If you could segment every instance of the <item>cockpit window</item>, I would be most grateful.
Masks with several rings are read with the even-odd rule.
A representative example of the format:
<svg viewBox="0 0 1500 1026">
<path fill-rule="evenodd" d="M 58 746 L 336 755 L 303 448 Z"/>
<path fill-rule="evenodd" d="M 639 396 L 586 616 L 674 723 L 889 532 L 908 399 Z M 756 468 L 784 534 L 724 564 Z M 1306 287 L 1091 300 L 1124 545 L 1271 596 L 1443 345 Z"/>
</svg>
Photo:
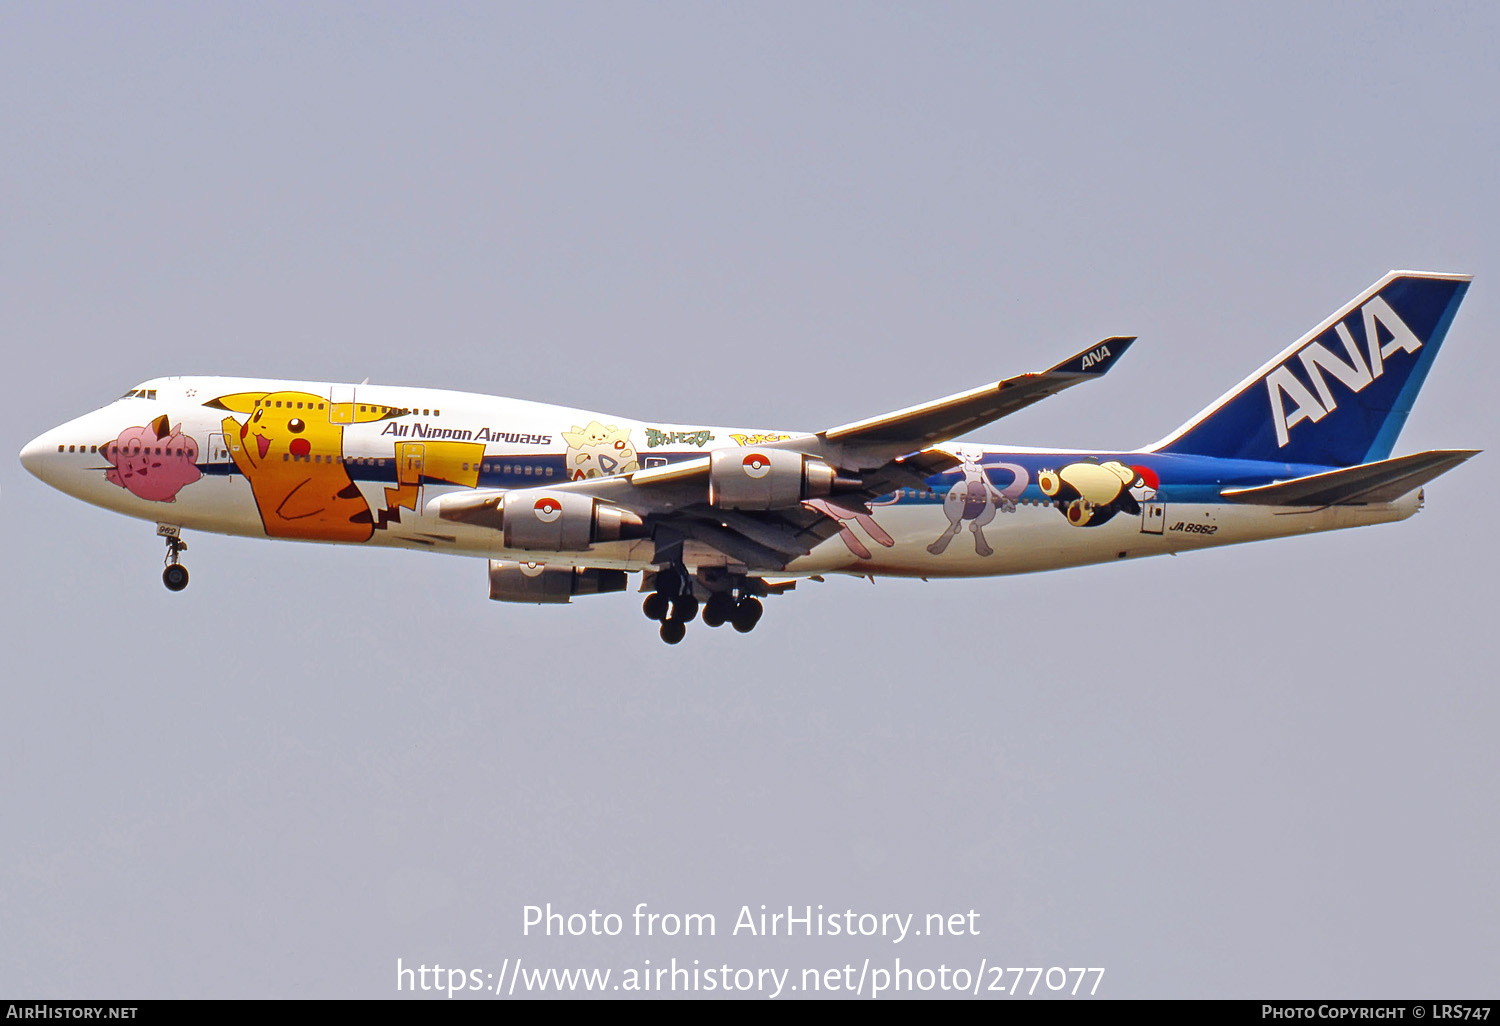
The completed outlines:
<svg viewBox="0 0 1500 1026">
<path fill-rule="evenodd" d="M 157 399 L 157 389 L 152 389 L 137 388 L 129 391 L 120 397 L 122 399 L 139 398 L 153 400 Z"/>
</svg>

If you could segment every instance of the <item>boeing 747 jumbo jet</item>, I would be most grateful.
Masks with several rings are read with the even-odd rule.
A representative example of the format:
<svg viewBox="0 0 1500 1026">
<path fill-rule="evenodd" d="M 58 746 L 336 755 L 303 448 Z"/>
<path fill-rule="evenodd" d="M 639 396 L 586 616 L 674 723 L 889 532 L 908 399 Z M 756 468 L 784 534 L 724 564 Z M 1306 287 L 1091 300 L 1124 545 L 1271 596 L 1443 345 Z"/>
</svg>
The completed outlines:
<svg viewBox="0 0 1500 1026">
<path fill-rule="evenodd" d="M 213 377 L 163 377 L 144 382 L 110 404 L 38 436 L 20 454 L 28 471 L 72 497 L 154 523 L 167 548 L 164 582 L 174 592 L 186 587 L 183 530 L 309 541 L 398 546 L 487 558 L 490 598 L 506 602 L 565 603 L 576 595 L 624 591 L 631 573 L 640 572 L 645 614 L 674 645 L 701 608 L 704 624 L 750 632 L 763 614 L 760 598 L 826 573 L 942 577 L 1031 572 L 1406 519 L 1422 507 L 1422 485 L 1474 455 L 1475 450 L 1436 450 L 1391 458 L 1394 443 L 1469 284 L 1467 275 L 1392 272 L 1163 440 L 1139 449 L 1096 452 L 991 446 L 951 441 L 1068 387 L 1104 376 L 1135 339 L 1109 337 L 1051 368 L 816 433 L 660 423 L 477 394 L 406 387 Z"/>
</svg>

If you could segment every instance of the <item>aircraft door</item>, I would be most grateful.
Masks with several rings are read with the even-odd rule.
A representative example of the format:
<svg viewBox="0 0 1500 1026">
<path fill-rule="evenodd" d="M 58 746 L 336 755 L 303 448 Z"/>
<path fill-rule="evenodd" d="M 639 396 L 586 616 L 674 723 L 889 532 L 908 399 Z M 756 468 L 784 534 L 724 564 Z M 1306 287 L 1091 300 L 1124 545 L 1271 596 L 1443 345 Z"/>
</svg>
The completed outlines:
<svg viewBox="0 0 1500 1026">
<path fill-rule="evenodd" d="M 333 385 L 330 390 L 329 399 L 329 417 L 330 423 L 339 424 L 351 424 L 355 422 L 355 386 L 349 385 Z"/>
<path fill-rule="evenodd" d="M 211 465 L 218 464 L 227 464 L 233 461 L 223 433 L 219 432 L 212 432 L 209 436 L 207 445 L 204 454 L 206 463 Z"/>
<path fill-rule="evenodd" d="M 1165 504 L 1160 502 L 1146 502 L 1142 504 L 1142 511 L 1141 532 L 1161 535 L 1165 530 Z"/>
<path fill-rule="evenodd" d="M 411 503 L 410 508 L 417 510 L 421 509 L 423 477 L 425 468 L 424 444 L 415 442 L 402 442 L 397 444 L 397 484 L 404 501 L 409 498 Z"/>
</svg>

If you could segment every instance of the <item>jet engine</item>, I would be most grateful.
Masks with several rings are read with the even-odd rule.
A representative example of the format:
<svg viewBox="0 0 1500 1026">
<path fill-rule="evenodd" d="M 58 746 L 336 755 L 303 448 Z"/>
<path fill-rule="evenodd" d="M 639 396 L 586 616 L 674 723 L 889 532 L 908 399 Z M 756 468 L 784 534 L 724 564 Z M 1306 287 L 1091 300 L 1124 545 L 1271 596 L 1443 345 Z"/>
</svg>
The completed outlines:
<svg viewBox="0 0 1500 1026">
<path fill-rule="evenodd" d="M 860 480 L 841 477 L 833 466 L 819 459 L 794 451 L 752 448 L 716 449 L 710 455 L 709 502 L 715 507 L 729 509 L 769 510 L 796 505 L 802 501 L 860 489 Z"/>
<path fill-rule="evenodd" d="M 489 560 L 489 598 L 496 601 L 544 604 L 569 603 L 572 596 L 624 591 L 628 584 L 626 571 L 591 568 L 549 568 L 544 565 L 503 560 Z"/>
</svg>

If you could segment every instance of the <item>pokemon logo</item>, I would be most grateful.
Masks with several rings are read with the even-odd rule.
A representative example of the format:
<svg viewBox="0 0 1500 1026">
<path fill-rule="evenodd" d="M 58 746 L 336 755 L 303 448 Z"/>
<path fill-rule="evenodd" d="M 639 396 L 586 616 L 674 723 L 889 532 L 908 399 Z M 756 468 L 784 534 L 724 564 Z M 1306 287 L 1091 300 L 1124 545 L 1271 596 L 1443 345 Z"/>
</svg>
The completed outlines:
<svg viewBox="0 0 1500 1026">
<path fill-rule="evenodd" d="M 639 469 L 638 456 L 629 438 L 630 430 L 592 420 L 586 427 L 574 426 L 572 430 L 561 432 L 568 448 L 565 458 L 567 473 L 570 481 L 633 472 Z"/>
<path fill-rule="evenodd" d="M 648 449 L 668 445 L 683 444 L 701 448 L 715 437 L 711 431 L 707 430 L 667 432 L 647 427 L 646 432 Z"/>
<path fill-rule="evenodd" d="M 1337 408 L 1337 402 L 1324 376 L 1325 371 L 1354 393 L 1360 392 L 1383 374 L 1385 361 L 1399 352 L 1414 353 L 1424 344 L 1381 296 L 1375 296 L 1361 307 L 1365 346 L 1362 354 L 1347 322 L 1340 321 L 1334 328 L 1348 361 L 1341 360 L 1319 341 L 1313 341 L 1298 352 L 1297 359 L 1312 386 L 1311 390 L 1283 363 L 1265 377 L 1278 448 L 1288 445 L 1290 429 L 1305 420 L 1316 422 Z M 1384 328 L 1390 339 L 1381 345 L 1379 328 Z M 1286 404 L 1288 399 L 1294 404 L 1289 413 Z"/>
<path fill-rule="evenodd" d="M 761 434 L 730 434 L 730 438 L 739 446 L 763 445 L 791 439 L 791 434 L 763 433 Z"/>
<path fill-rule="evenodd" d="M 753 479 L 760 479 L 765 477 L 770 469 L 770 461 L 765 455 L 758 453 L 753 453 L 743 458 L 742 465 L 745 473 Z"/>
<path fill-rule="evenodd" d="M 543 497 L 534 503 L 534 511 L 537 519 L 544 523 L 554 523 L 562 513 L 561 505 L 555 498 Z"/>
</svg>

